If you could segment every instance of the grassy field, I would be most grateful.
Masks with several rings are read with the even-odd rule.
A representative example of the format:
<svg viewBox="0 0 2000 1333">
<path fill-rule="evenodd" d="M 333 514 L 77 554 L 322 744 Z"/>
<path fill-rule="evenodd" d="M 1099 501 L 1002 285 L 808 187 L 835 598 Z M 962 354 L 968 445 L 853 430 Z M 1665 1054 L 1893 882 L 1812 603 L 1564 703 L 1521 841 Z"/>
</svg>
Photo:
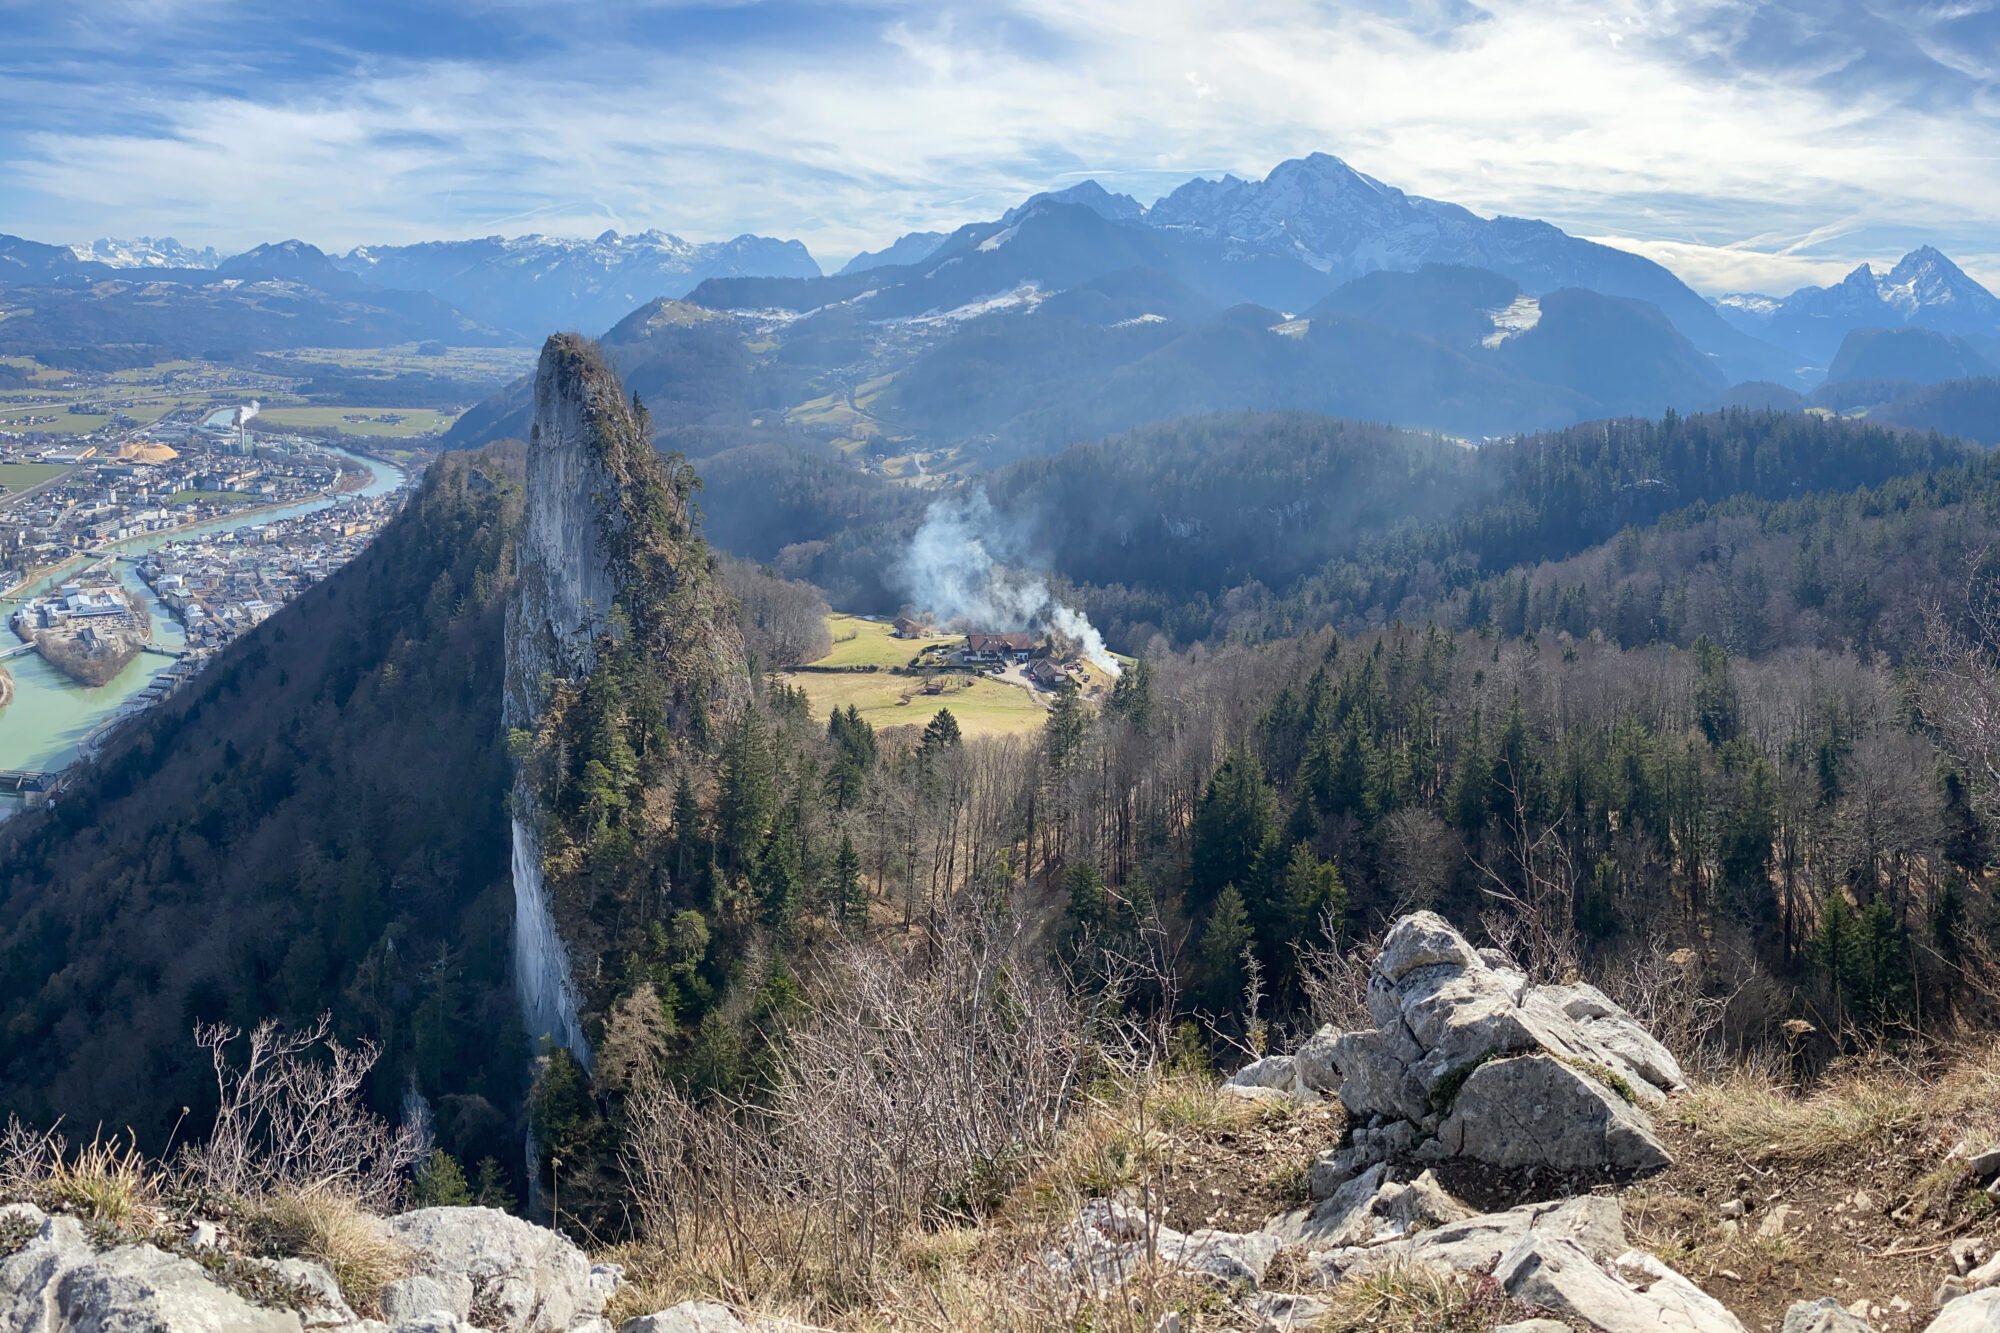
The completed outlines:
<svg viewBox="0 0 2000 1333">
<path fill-rule="evenodd" d="M 309 429 L 329 429 L 351 434 L 401 438 L 409 438 L 440 433 L 449 427 L 456 418 L 453 414 L 422 409 L 338 406 L 276 407 L 263 409 L 256 420 L 259 424 Z M 377 422 L 371 418 L 386 414 L 401 417 L 400 423 Z M 347 421 L 346 416 L 367 416 L 371 420 Z"/>
<path fill-rule="evenodd" d="M 879 673 L 791 673 L 790 683 L 806 692 L 817 718 L 851 705 L 878 730 L 901 726 L 922 726 L 941 708 L 949 708 L 966 736 L 1026 735 L 1039 729 L 1047 713 L 1041 701 L 1026 690 L 987 678 L 956 675 L 924 676 Z M 939 684 L 943 692 L 933 696 L 922 692 L 930 684 Z"/>
<path fill-rule="evenodd" d="M 273 358 L 288 362 L 338 365 L 351 370 L 388 372 L 421 371 L 439 375 L 472 378 L 495 376 L 514 377 L 533 369 L 538 355 L 536 348 L 447 348 L 443 356 L 427 356 L 419 352 L 417 343 L 384 348 L 358 349 L 300 348 L 269 353 Z"/>
<path fill-rule="evenodd" d="M 21 490 L 49 480 L 67 470 L 69 465 L 57 463 L 0 463 L 0 487 L 4 487 L 10 492 Z"/>
<path fill-rule="evenodd" d="M 963 636 L 941 635 L 919 640 L 895 639 L 890 621 L 873 621 L 860 617 L 836 614 L 828 618 L 828 626 L 834 645 L 832 651 L 813 665 L 836 667 L 866 666 L 893 667 L 906 666 L 926 645 L 957 640 Z"/>
</svg>

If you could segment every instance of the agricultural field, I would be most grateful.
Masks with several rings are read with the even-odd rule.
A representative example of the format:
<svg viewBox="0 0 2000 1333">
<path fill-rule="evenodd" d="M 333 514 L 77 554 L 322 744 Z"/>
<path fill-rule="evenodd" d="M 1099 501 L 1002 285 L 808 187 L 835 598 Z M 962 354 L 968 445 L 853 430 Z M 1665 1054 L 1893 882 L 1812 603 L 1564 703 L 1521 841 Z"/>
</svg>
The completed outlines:
<svg viewBox="0 0 2000 1333">
<path fill-rule="evenodd" d="M 256 419 L 260 424 L 306 429 L 332 430 L 348 434 L 400 438 L 412 438 L 443 433 L 456 419 L 455 414 L 426 409 L 340 406 L 280 406 L 264 408 Z M 401 419 L 393 422 L 377 420 L 385 415 Z"/>
<path fill-rule="evenodd" d="M 366 349 L 301 348 L 265 353 L 266 359 L 300 364 L 303 368 L 315 365 L 336 365 L 352 371 L 390 373 L 425 372 L 443 377 L 472 379 L 516 377 L 533 370 L 539 351 L 533 348 L 448 348 L 424 352 L 425 344 L 405 344 L 391 347 Z"/>
<path fill-rule="evenodd" d="M 949 708 L 965 736 L 1029 735 L 1039 729 L 1048 711 L 1040 698 L 1027 690 L 986 677 L 962 674 L 898 675 L 886 670 L 875 672 L 789 672 L 789 683 L 807 693 L 816 718 L 824 718 L 836 709 L 845 710 L 850 704 L 876 729 L 923 725 L 941 708 Z"/>
<path fill-rule="evenodd" d="M 924 639 L 907 640 L 893 637 L 891 621 L 836 614 L 828 617 L 827 622 L 833 645 L 831 653 L 811 665 L 830 667 L 874 666 L 885 668 L 906 666 L 925 646 L 953 642 L 964 637 L 956 635 L 937 635 Z"/>
<path fill-rule="evenodd" d="M 0 464 L 0 486 L 10 493 L 40 484 L 60 475 L 69 469 L 70 465 L 58 463 L 15 462 Z"/>
</svg>

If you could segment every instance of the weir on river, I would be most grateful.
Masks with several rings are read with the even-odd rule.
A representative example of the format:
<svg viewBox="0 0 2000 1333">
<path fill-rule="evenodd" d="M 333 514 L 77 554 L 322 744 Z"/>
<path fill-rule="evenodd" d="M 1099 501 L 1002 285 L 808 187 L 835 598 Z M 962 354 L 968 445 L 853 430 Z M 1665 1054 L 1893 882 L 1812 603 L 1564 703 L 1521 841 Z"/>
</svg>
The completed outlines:
<svg viewBox="0 0 2000 1333">
<path fill-rule="evenodd" d="M 12 702 L 0 710 L 0 772 L 57 772 L 79 759 L 79 743 L 152 685 L 163 666 L 159 656 L 179 656 L 186 643 L 181 624 L 136 573 L 132 557 L 165 544 L 317 511 L 338 502 L 336 497 L 325 497 L 248 515 L 233 516 L 169 532 L 147 534 L 117 542 L 93 557 L 91 563 L 108 563 L 123 586 L 142 600 L 152 615 L 153 642 L 107 684 L 92 688 L 75 683 L 35 653 L 23 653 L 4 662 L 15 684 Z M 404 473 L 390 464 L 337 450 L 372 472 L 372 481 L 355 495 L 374 496 L 388 493 L 403 483 Z M 10 592 L 0 604 L 0 618 L 15 605 L 76 574 L 72 565 Z M 0 790 L 0 818 L 19 807 Z M 0 638 L 0 647 L 16 647 L 10 631 Z"/>
</svg>

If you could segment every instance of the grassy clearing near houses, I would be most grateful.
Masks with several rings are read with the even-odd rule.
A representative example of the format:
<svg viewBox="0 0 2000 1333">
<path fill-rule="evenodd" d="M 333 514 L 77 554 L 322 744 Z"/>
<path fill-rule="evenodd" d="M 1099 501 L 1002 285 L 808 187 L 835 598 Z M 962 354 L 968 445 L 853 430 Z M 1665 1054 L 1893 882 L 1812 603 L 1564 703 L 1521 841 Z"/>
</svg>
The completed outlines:
<svg viewBox="0 0 2000 1333">
<path fill-rule="evenodd" d="M 853 705 L 862 717 L 877 729 L 923 725 L 941 708 L 949 708 L 964 734 L 970 737 L 1024 735 L 1038 730 L 1047 714 L 1043 702 L 1026 690 L 988 678 L 957 674 L 926 676 L 893 674 L 885 670 L 876 672 L 792 672 L 788 681 L 806 692 L 816 717 Z M 924 690 L 935 684 L 940 693 L 926 694 Z"/>
<path fill-rule="evenodd" d="M 810 665 L 828 667 L 876 666 L 885 668 L 906 666 L 926 645 L 962 638 L 954 635 L 940 635 L 918 640 L 899 639 L 894 636 L 892 622 L 836 613 L 826 619 L 833 644 L 832 652 Z"/>
</svg>

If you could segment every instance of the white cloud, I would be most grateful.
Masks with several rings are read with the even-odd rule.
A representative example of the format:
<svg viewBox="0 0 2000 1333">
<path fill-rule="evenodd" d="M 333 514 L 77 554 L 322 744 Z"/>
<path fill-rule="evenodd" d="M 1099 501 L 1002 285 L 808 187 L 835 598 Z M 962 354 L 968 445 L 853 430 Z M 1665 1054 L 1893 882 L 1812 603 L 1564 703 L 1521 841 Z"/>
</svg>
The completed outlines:
<svg viewBox="0 0 2000 1333">
<path fill-rule="evenodd" d="M 801 238 L 830 262 L 910 229 L 939 229 L 998 212 L 1030 192 L 1090 175 L 1148 200 L 1188 173 L 1261 174 L 1281 158 L 1324 149 L 1393 184 L 1488 212 L 1532 215 L 1654 255 L 1708 290 L 1822 280 L 1881 253 L 1870 229 L 1930 230 L 1945 249 L 1986 255 L 2000 202 L 1993 109 L 1915 110 L 1886 90 L 1819 90 L 1838 57 L 1822 50 L 1748 67 L 1737 61 L 1748 6 L 1569 0 L 1496 0 L 1480 12 L 1384 14 L 1360 5 L 1281 0 L 1250 6 L 1213 0 L 997 0 L 976 10 L 911 3 L 900 17 L 859 19 L 850 40 L 818 47 L 778 41 L 569 51 L 505 68 L 462 61 L 406 62 L 289 93 L 157 95 L 129 112 L 162 133 L 36 132 L 13 143 L 16 226 L 68 241 L 100 232 L 167 231 L 233 246 L 295 233 L 329 246 L 532 227 L 550 232 L 662 226 L 700 240 L 749 230 Z"/>
</svg>

